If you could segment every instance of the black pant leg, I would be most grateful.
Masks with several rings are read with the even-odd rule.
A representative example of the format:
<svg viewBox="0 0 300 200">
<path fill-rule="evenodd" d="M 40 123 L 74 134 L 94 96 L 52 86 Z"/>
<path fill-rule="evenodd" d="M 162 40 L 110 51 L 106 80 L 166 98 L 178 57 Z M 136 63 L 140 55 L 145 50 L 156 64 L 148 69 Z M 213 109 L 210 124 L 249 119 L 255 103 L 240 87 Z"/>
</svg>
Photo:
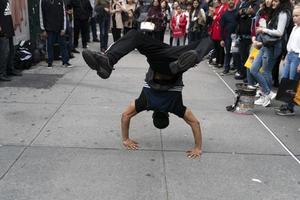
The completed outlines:
<svg viewBox="0 0 300 200">
<path fill-rule="evenodd" d="M 8 74 L 14 71 L 15 70 L 14 63 L 15 52 L 13 40 L 13 37 L 10 37 L 9 40 L 9 53 L 7 63 L 7 72 Z"/>
<path fill-rule="evenodd" d="M 208 37 L 204 37 L 198 41 L 193 44 L 195 44 L 198 46 L 194 49 L 197 51 L 198 55 L 198 60 L 199 62 L 203 60 L 204 56 L 208 55 L 209 52 L 213 49 L 214 49 L 214 43 L 211 39 L 210 36 L 206 36 Z"/>
<path fill-rule="evenodd" d="M 89 24 L 88 20 L 81 20 L 80 23 L 81 34 L 82 42 L 82 46 L 85 47 L 87 46 L 87 42 L 89 38 Z"/>
<path fill-rule="evenodd" d="M 80 21 L 79 19 L 75 19 L 74 22 L 74 40 L 73 45 L 74 43 L 74 48 L 77 48 L 78 47 L 78 43 L 80 30 Z"/>
<path fill-rule="evenodd" d="M 241 59 L 242 67 L 240 71 L 240 72 L 242 76 L 246 76 L 246 67 L 244 65 L 246 62 L 249 56 L 251 44 L 252 43 L 251 39 L 241 39 L 240 41 L 240 45 L 239 47 Z"/>
<path fill-rule="evenodd" d="M 121 58 L 136 48 L 137 48 L 139 52 L 147 57 L 147 60 L 153 70 L 165 74 L 172 74 L 169 69 L 169 63 L 177 60 L 180 55 L 185 52 L 189 50 L 196 49 L 200 42 L 196 42 L 189 45 L 183 46 L 172 47 L 162 42 L 144 34 L 136 30 L 130 30 L 126 35 L 121 38 L 110 47 L 106 52 L 109 58 L 112 65 L 116 64 Z M 204 50 L 199 50 L 201 55 L 206 53 L 206 47 L 204 47 Z"/>
</svg>

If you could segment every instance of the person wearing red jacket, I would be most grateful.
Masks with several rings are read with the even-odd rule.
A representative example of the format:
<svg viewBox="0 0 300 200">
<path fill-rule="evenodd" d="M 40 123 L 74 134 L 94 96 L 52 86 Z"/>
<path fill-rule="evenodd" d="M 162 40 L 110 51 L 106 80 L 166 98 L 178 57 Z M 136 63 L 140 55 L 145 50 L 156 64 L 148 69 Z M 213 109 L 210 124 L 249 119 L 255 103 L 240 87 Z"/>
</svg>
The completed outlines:
<svg viewBox="0 0 300 200">
<path fill-rule="evenodd" d="M 218 0 L 218 4 L 213 14 L 213 21 L 211 27 L 211 37 L 214 42 L 214 46 L 216 55 L 216 64 L 219 68 L 223 67 L 224 61 L 224 50 L 222 46 L 221 48 L 220 41 L 222 40 L 221 35 L 221 20 L 222 16 L 228 8 L 228 5 L 227 0 Z"/>
<path fill-rule="evenodd" d="M 173 46 L 177 46 L 177 44 L 182 45 L 184 45 L 184 37 L 186 33 L 187 19 L 186 15 L 183 13 L 182 12 L 182 8 L 180 4 L 176 9 L 176 15 L 172 17 L 171 25 L 172 27 L 172 35 L 174 39 L 173 40 Z"/>
</svg>

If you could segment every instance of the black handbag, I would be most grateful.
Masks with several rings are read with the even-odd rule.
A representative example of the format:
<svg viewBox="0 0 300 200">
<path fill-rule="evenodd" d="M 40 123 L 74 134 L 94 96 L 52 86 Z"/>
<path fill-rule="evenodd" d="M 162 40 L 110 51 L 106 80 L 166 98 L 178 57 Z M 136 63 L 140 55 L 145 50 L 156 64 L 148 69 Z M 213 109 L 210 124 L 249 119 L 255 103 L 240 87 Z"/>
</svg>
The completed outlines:
<svg viewBox="0 0 300 200">
<path fill-rule="evenodd" d="M 263 44 L 263 46 L 268 47 L 276 46 L 275 45 L 276 43 L 281 40 L 281 37 L 272 36 L 268 34 L 264 33 L 263 34 L 259 34 L 257 37 L 257 41 L 262 42 Z"/>
<path fill-rule="evenodd" d="M 287 78 L 282 78 L 277 92 L 276 99 L 284 102 L 289 103 L 293 102 L 293 100 L 295 96 L 298 84 L 298 80 L 291 80 Z"/>
</svg>

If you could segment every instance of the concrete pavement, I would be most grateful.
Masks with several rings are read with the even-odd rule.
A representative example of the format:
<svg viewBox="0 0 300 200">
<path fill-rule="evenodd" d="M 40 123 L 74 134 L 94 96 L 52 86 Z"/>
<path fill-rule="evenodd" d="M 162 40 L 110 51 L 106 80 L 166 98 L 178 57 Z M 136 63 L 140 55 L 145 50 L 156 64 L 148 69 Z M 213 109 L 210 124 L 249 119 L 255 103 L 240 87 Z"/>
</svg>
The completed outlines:
<svg viewBox="0 0 300 200">
<path fill-rule="evenodd" d="M 120 119 L 122 111 L 128 103 L 139 95 L 147 68 L 146 59 L 135 50 L 118 62 L 110 78 L 106 80 L 101 79 L 85 65 L 80 55 L 70 61 L 75 67 L 68 69 L 60 67 L 60 62 L 55 63 L 54 69 L 45 68 L 46 64 L 42 63 L 24 72 L 24 76 L 15 78 L 14 83 L 0 84 L 0 200 L 7 200 L 157 200 L 189 200 L 193 199 L 206 200 L 280 200 L 297 200 L 300 195 L 300 163 L 291 154 L 300 160 L 300 136 L 299 127 L 300 109 L 296 108 L 296 117 L 281 117 L 274 115 L 274 107 L 267 108 L 255 107 L 255 115 L 247 116 L 227 112 L 224 107 L 233 103 L 233 94 L 228 87 L 235 88 L 232 76 L 219 77 L 204 61 L 184 75 L 185 86 L 183 93 L 185 105 L 191 108 L 201 122 L 203 138 L 203 153 L 200 159 L 193 160 L 187 159 L 184 152 L 193 146 L 192 130 L 181 120 L 172 114 L 169 127 L 161 131 L 155 128 L 152 123 L 152 112 L 143 112 L 131 121 L 130 135 L 140 143 L 141 149 L 137 151 L 127 151 L 122 147 L 120 132 Z M 98 49 L 98 43 L 90 43 L 90 49 Z M 281 102 L 275 102 L 272 106 L 278 106 Z"/>
</svg>

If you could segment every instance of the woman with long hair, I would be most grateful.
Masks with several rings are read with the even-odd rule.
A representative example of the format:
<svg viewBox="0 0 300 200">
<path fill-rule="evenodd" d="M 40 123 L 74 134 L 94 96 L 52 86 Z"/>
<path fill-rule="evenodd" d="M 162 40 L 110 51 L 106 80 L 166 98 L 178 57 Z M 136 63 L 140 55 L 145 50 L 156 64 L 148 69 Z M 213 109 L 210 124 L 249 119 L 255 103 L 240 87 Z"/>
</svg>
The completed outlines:
<svg viewBox="0 0 300 200">
<path fill-rule="evenodd" d="M 258 48 L 260 48 L 262 49 L 259 50 L 261 51 L 256 58 L 256 60 L 257 64 L 262 63 L 262 65 L 267 63 L 265 62 L 260 62 L 261 59 L 262 61 L 265 56 L 266 58 L 264 48 L 262 48 L 261 47 L 261 45 L 256 39 L 256 29 L 260 27 L 264 27 L 266 28 L 271 16 L 273 11 L 272 6 L 272 0 L 266 0 L 260 4 L 260 8 L 257 12 L 255 18 L 253 18 L 252 23 L 251 31 L 253 47 Z M 256 84 L 255 78 L 253 76 L 250 72 L 250 69 L 247 69 L 247 79 L 248 85 L 253 86 Z M 261 91 L 258 91 L 258 94 L 261 94 Z M 256 67 L 254 64 L 253 67 Z"/>
<path fill-rule="evenodd" d="M 124 27 L 122 16 L 122 12 L 126 12 L 125 5 L 123 5 L 123 2 L 119 0 L 113 0 L 111 1 L 111 5 L 112 23 L 112 29 L 111 27 L 114 42 L 121 38 L 121 33 Z"/>
<path fill-rule="evenodd" d="M 163 19 L 161 27 L 162 30 L 161 33 L 160 41 L 164 42 L 164 38 L 165 32 L 169 24 L 171 17 L 171 11 L 169 6 L 166 0 L 162 0 L 161 3 L 161 8 L 163 16 Z"/>
<path fill-rule="evenodd" d="M 163 14 L 161 9 L 161 5 L 159 0 L 153 0 L 150 6 L 147 17 L 147 21 L 154 23 L 155 25 L 154 31 L 153 31 L 149 34 L 153 36 L 152 37 L 158 40 L 160 40 L 161 36 L 162 29 L 161 26 L 163 19 Z"/>
<path fill-rule="evenodd" d="M 134 16 L 134 12 L 137 6 L 134 0 L 126 0 L 126 2 L 125 7 L 128 18 L 129 19 L 125 20 L 125 22 L 123 18 L 124 24 L 124 29 L 123 33 L 124 35 L 129 31 L 134 28 L 133 25 Z"/>
<path fill-rule="evenodd" d="M 277 93 L 272 92 L 272 70 L 274 66 L 276 59 L 281 55 L 282 49 L 282 44 L 285 39 L 286 41 L 286 29 L 291 17 L 292 10 L 292 6 L 290 0 L 272 0 L 272 7 L 274 10 L 271 16 L 266 28 L 262 27 L 257 27 L 256 31 L 257 34 L 261 34 L 263 38 L 265 34 L 274 38 L 278 38 L 278 40 L 269 45 L 258 42 L 257 45 L 262 45 L 262 49 L 260 50 L 260 54 L 265 52 L 266 58 L 266 63 L 263 68 L 263 73 L 259 72 L 262 65 L 262 59 L 255 59 L 250 69 L 250 72 L 259 84 L 262 90 L 263 94 L 259 99 L 255 101 L 255 105 L 261 105 L 265 107 L 270 105 L 272 99 L 274 99 Z"/>
<path fill-rule="evenodd" d="M 227 0 L 218 0 L 218 4 L 213 14 L 213 21 L 211 27 L 211 37 L 214 42 L 215 47 L 216 63 L 217 67 L 219 68 L 223 67 L 224 61 L 224 57 L 225 55 L 223 47 L 222 48 L 220 44 L 221 40 L 221 28 L 220 21 L 221 23 L 221 18 L 224 13 L 228 8 L 228 5 Z"/>
<path fill-rule="evenodd" d="M 190 38 L 189 42 L 193 42 L 201 39 L 202 33 L 202 31 L 204 31 L 206 23 L 206 16 L 204 10 L 201 8 L 199 0 L 194 0 L 191 14 L 190 19 L 190 23 L 189 28 Z"/>
</svg>

